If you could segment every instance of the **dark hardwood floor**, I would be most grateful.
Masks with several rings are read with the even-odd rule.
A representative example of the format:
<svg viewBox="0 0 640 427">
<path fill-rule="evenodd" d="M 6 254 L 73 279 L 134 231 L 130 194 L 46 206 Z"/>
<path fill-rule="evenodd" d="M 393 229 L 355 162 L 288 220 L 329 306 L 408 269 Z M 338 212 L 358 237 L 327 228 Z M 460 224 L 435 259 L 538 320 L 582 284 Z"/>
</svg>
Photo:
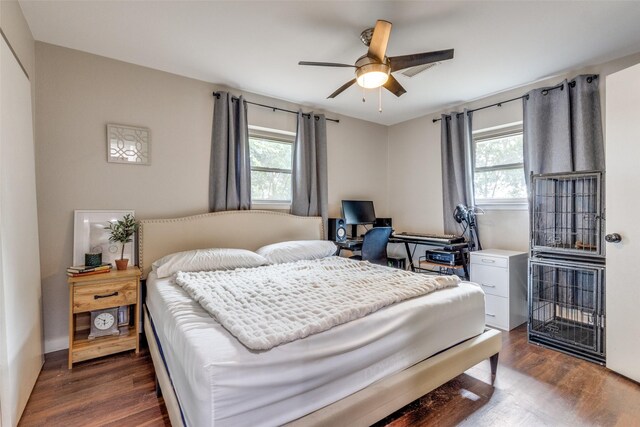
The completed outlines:
<svg viewBox="0 0 640 427">
<path fill-rule="evenodd" d="M 504 335 L 496 382 L 491 387 L 489 362 L 485 361 L 376 424 L 380 426 L 597 426 L 640 426 L 640 385 L 597 365 L 527 343 L 525 326 Z M 170 425 L 163 402 L 155 396 L 153 368 L 146 349 L 139 354 L 125 353 L 78 364 L 72 371 L 66 368 L 66 351 L 48 354 L 46 362 L 20 422 L 21 426 L 158 426 Z"/>
<path fill-rule="evenodd" d="M 72 370 L 67 370 L 67 350 L 46 354 L 45 363 L 20 421 L 19 426 L 161 426 L 170 424 L 162 398 L 158 399 L 155 393 L 155 378 L 151 357 L 145 345 L 141 353 L 126 352 L 76 364 Z"/>
</svg>

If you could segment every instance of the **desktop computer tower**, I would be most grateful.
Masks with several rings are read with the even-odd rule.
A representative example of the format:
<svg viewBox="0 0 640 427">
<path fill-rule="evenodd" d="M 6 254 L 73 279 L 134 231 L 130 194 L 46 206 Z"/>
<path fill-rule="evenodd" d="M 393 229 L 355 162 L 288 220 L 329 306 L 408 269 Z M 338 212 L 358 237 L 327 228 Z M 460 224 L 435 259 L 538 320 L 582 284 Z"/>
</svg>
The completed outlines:
<svg viewBox="0 0 640 427">
<path fill-rule="evenodd" d="M 328 240 L 338 242 L 342 242 L 346 241 L 347 237 L 347 233 L 345 220 L 342 218 L 328 218 Z"/>
</svg>

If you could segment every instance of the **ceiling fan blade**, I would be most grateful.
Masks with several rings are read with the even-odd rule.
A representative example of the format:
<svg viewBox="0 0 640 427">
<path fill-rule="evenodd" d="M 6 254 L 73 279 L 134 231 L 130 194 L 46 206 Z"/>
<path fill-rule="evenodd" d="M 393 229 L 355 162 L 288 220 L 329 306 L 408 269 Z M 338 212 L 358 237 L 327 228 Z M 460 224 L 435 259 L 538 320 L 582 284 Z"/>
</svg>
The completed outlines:
<svg viewBox="0 0 640 427">
<path fill-rule="evenodd" d="M 383 63 L 392 26 L 390 22 L 382 20 L 378 20 L 376 23 L 371 40 L 369 45 L 368 56 L 377 60 Z"/>
<path fill-rule="evenodd" d="M 398 81 L 391 75 L 389 75 L 389 77 L 387 81 L 383 86 L 388 90 L 398 97 L 399 97 L 405 93 L 406 93 L 406 91 Z"/>
<path fill-rule="evenodd" d="M 434 62 L 436 63 L 424 64 L 414 67 L 410 67 L 402 71 L 402 74 L 408 77 L 413 77 L 422 72 L 435 66 L 439 64 L 439 62 Z"/>
<path fill-rule="evenodd" d="M 430 52 L 420 53 L 401 56 L 391 57 L 388 58 L 391 66 L 391 72 L 393 72 L 404 69 L 420 65 L 451 59 L 454 57 L 454 49 L 449 49 L 447 50 L 436 51 Z"/>
<path fill-rule="evenodd" d="M 348 67 L 355 68 L 355 66 L 353 65 L 337 63 L 323 62 L 315 62 L 303 61 L 299 61 L 299 65 L 312 66 L 316 66 L 337 67 Z"/>
<path fill-rule="evenodd" d="M 334 92 L 329 96 L 327 97 L 328 99 L 333 98 L 334 98 L 348 88 L 353 85 L 356 81 L 355 77 L 354 79 L 353 79 L 346 83 Z"/>
</svg>

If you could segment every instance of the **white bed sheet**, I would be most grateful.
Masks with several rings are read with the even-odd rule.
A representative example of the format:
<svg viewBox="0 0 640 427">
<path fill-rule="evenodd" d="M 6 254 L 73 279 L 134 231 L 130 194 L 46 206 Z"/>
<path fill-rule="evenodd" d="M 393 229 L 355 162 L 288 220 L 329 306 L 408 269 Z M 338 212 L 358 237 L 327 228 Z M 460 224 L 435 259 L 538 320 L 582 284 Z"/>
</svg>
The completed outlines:
<svg viewBox="0 0 640 427">
<path fill-rule="evenodd" d="M 460 286 L 439 291 L 387 307 L 363 318 L 335 327 L 327 331 L 262 352 L 250 351 L 231 335 L 170 278 L 158 279 L 153 271 L 148 275 L 146 303 L 152 318 L 187 426 L 263 426 L 280 425 L 305 415 L 353 393 L 384 377 L 402 370 L 440 351 L 483 332 L 484 328 L 484 292 L 477 286 L 463 281 Z"/>
</svg>

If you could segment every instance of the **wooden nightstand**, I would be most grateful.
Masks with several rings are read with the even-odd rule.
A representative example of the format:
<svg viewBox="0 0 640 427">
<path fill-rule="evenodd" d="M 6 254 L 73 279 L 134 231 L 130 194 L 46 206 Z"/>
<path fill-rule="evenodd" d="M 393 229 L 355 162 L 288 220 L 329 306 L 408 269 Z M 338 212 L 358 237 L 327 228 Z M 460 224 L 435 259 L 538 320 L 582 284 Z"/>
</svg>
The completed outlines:
<svg viewBox="0 0 640 427">
<path fill-rule="evenodd" d="M 136 267 L 131 267 L 126 270 L 119 271 L 115 270 L 108 273 L 79 277 L 68 277 L 70 306 L 69 311 L 69 345 L 68 368 L 71 369 L 74 363 L 128 350 L 139 352 L 139 315 L 140 281 L 141 271 Z M 110 308 L 129 305 L 129 325 L 121 328 L 122 334 L 117 336 L 98 337 L 94 339 L 89 339 L 90 321 L 90 311 Z"/>
</svg>

